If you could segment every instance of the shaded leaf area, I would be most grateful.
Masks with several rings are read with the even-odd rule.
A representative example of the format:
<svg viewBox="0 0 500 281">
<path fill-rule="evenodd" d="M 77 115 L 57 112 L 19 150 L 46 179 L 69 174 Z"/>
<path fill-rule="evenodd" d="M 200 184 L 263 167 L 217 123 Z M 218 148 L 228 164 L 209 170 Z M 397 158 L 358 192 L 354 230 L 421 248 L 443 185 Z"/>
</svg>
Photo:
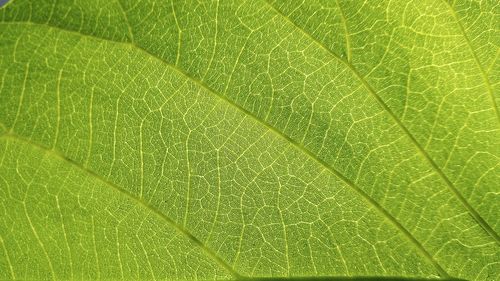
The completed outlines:
<svg viewBox="0 0 500 281">
<path fill-rule="evenodd" d="M 498 69 L 498 4 L 494 2 L 382 1 L 375 3 L 352 1 L 267 3 L 262 1 L 194 2 L 21 1 L 15 0 L 0 11 L 1 84 L 0 89 L 0 173 L 2 217 L 0 221 L 0 272 L 2 278 L 25 279 L 240 279 L 264 277 L 361 276 L 487 280 L 499 275 L 498 200 L 500 141 L 497 99 Z"/>
</svg>

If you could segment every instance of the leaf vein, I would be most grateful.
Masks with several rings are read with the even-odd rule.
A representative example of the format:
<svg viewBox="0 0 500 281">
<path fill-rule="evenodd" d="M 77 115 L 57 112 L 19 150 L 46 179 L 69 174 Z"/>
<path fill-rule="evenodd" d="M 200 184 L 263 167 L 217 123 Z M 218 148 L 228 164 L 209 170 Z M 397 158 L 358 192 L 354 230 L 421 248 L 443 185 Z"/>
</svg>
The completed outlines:
<svg viewBox="0 0 500 281">
<path fill-rule="evenodd" d="M 460 193 L 451 181 L 425 150 L 399 118 L 394 113 L 370 85 L 364 77 L 356 70 L 352 64 L 344 60 L 323 44 L 296 24 L 280 11 L 270 4 L 267 0 L 262 0 L 265 2 L 277 13 L 283 17 L 286 20 L 292 24 L 306 36 L 318 44 L 322 48 L 348 67 L 368 91 L 397 124 L 404 133 L 405 133 L 417 150 L 432 167 L 436 172 L 444 181 L 453 195 L 454 195 L 467 210 L 477 223 L 482 227 L 485 232 L 500 244 L 500 237 L 468 202 Z"/>
<path fill-rule="evenodd" d="M 33 141 L 11 133 L 0 135 L 0 139 L 8 139 L 20 142 L 33 147 L 51 155 L 77 168 L 106 185 L 110 187 L 117 192 L 137 203 L 140 206 L 148 210 L 166 222 L 176 230 L 200 248 L 204 253 L 218 264 L 224 268 L 236 278 L 239 279 L 243 277 L 238 273 L 213 251 L 205 245 L 186 229 L 178 224 L 173 220 L 143 200 L 130 193 L 123 188 L 108 180 L 91 170 L 85 167 L 55 150 L 46 147 Z M 39 239 L 30 221 L 29 221 L 37 239 Z M 44 250 L 48 259 L 48 254 Z M 40 240 L 39 244 L 43 247 Z M 52 267 L 49 260 L 50 267 Z M 53 270 L 50 271 L 54 274 Z"/>
<path fill-rule="evenodd" d="M 474 59 L 475 63 L 479 69 L 482 77 L 490 96 L 492 103 L 494 109 L 498 120 L 500 123 L 500 112 L 493 93 L 492 87 L 490 82 L 486 71 L 481 64 L 474 49 L 473 48 L 470 40 L 466 32 L 464 27 L 459 19 L 457 14 L 453 7 L 454 3 L 449 3 L 448 1 L 444 1 L 447 6 L 449 7 L 450 11 L 454 18 L 469 48 Z M 498 235 L 497 240 L 498 242 Z"/>
</svg>

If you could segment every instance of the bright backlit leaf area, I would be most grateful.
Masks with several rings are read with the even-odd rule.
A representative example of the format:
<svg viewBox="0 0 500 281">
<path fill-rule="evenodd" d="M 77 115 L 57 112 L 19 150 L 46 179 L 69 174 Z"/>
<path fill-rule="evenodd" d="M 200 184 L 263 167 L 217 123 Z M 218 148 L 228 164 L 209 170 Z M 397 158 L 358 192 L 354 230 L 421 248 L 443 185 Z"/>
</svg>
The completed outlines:
<svg viewBox="0 0 500 281">
<path fill-rule="evenodd" d="M 0 279 L 59 280 L 188 280 L 330 278 L 380 278 L 494 280 L 500 279 L 500 57 L 500 3 L 496 0 L 160 0 L 11 0 L 0 9 Z"/>
</svg>

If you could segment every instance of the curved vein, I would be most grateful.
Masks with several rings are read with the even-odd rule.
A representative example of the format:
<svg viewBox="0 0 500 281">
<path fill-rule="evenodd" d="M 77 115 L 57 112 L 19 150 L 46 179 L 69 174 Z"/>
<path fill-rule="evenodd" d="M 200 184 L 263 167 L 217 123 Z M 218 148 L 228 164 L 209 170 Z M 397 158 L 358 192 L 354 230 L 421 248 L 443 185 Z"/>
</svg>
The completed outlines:
<svg viewBox="0 0 500 281">
<path fill-rule="evenodd" d="M 2 247 L 3 248 L 9 270 L 10 275 L 14 281 L 16 278 L 11 261 L 7 249 L 5 245 L 5 243 L 1 235 L 0 236 L 0 244 Z"/>
<path fill-rule="evenodd" d="M 127 36 L 131 37 L 129 39 L 132 43 L 134 42 L 134 38 L 132 28 L 126 12 L 123 5 L 120 0 L 116 0 L 119 7 L 124 18 L 125 22 L 127 26 L 129 35 Z"/>
<path fill-rule="evenodd" d="M 119 45 L 124 45 L 138 50 L 144 53 L 174 70 L 194 83 L 249 117 L 256 121 L 267 129 L 291 144 L 297 149 L 325 168 L 349 186 L 372 206 L 407 238 L 414 246 L 419 254 L 430 262 L 435 268 L 439 275 L 445 278 L 451 277 L 438 263 L 432 256 L 423 246 L 401 223 L 376 201 L 366 193 L 352 181 L 323 160 L 310 151 L 302 144 L 294 140 L 277 129 L 259 118 L 251 112 L 224 96 L 218 93 L 203 82 L 198 80 L 174 65 L 167 62 L 161 58 L 136 44 L 124 42 L 120 42 L 62 28 L 45 24 L 29 22 L 15 22 L 13 23 L 38 26 L 43 26 L 64 32 L 70 33 L 96 40 L 104 41 Z M 183 231 L 191 236 L 187 230 Z M 200 241 L 193 237 L 197 241 L 202 245 Z M 8 22 L 8 24 L 13 22 Z M 180 229 L 185 229 L 180 227 Z"/>
<path fill-rule="evenodd" d="M 336 0 L 337 7 L 338 7 L 341 19 L 345 32 L 346 47 L 347 57 L 347 61 L 350 62 L 352 61 L 352 50 L 350 42 L 350 38 L 347 26 L 347 21 L 344 13 L 340 4 L 340 0 Z"/>
<path fill-rule="evenodd" d="M 459 19 L 457 14 L 452 5 L 448 1 L 444 1 L 449 8 L 468 46 L 470 50 L 475 62 L 481 73 L 484 82 L 490 95 L 491 100 L 498 120 L 500 123 L 500 114 L 493 92 L 492 88 L 491 83 L 486 72 L 479 61 L 476 53 L 472 46 L 471 42 L 465 31 L 465 29 Z"/>
<path fill-rule="evenodd" d="M 20 142 L 40 150 L 79 169 L 117 192 L 130 199 L 140 206 L 150 211 L 162 220 L 164 221 L 196 245 L 210 258 L 229 272 L 235 279 L 242 279 L 243 277 L 238 273 L 211 249 L 206 246 L 198 239 L 186 229 L 158 210 L 143 200 L 130 193 L 123 188 L 108 180 L 91 170 L 85 167 L 55 150 L 46 147 L 30 140 L 14 134 L 10 133 L 0 136 L 0 139 L 8 139 Z"/>
<path fill-rule="evenodd" d="M 475 220 L 483 229 L 487 234 L 493 238 L 496 242 L 500 244 L 500 237 L 468 202 L 457 189 L 451 181 L 425 150 L 422 146 L 410 132 L 408 129 L 376 92 L 367 81 L 357 70 L 353 65 L 336 54 L 326 46 L 304 30 L 279 10 L 266 0 L 262 0 L 274 11 L 281 16 L 287 21 L 293 25 L 307 37 L 342 63 L 349 68 L 368 91 L 397 124 L 417 149 L 418 152 L 423 156 L 436 172 L 444 181 L 451 192 L 461 203 Z"/>
</svg>

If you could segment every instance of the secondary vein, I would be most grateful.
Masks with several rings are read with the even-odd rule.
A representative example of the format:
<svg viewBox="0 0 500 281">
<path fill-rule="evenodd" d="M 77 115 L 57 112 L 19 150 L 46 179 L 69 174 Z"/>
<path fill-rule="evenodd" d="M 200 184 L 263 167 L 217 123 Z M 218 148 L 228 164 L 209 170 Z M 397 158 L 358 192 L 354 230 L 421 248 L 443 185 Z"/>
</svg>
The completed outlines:
<svg viewBox="0 0 500 281">
<path fill-rule="evenodd" d="M 135 202 L 142 207 L 150 211 L 158 217 L 166 222 L 170 225 L 177 231 L 190 240 L 202 250 L 209 257 L 229 272 L 234 278 L 239 279 L 244 278 L 238 273 L 211 249 L 207 247 L 198 239 L 186 229 L 158 210 L 146 202 L 142 199 L 135 196 L 127 191 L 123 188 L 108 180 L 100 175 L 69 158 L 57 151 L 44 146 L 33 141 L 11 133 L 0 135 L 0 139 L 8 139 L 20 142 L 29 145 L 46 153 L 75 167 L 104 184 Z"/>
<path fill-rule="evenodd" d="M 266 3 L 277 13 L 283 17 L 286 20 L 292 24 L 306 36 L 313 41 L 319 46 L 334 57 L 340 62 L 347 66 L 368 91 L 397 124 L 410 140 L 417 149 L 417 150 L 432 167 L 443 180 L 451 192 L 460 202 L 466 209 L 474 219 L 483 229 L 490 236 L 498 243 L 500 243 L 500 237 L 468 202 L 460 193 L 451 181 L 425 150 L 422 146 L 410 132 L 408 129 L 376 92 L 367 81 L 357 70 L 351 63 L 341 58 L 326 46 L 304 30 L 280 11 L 270 4 L 267 0 L 262 0 Z"/>
<path fill-rule="evenodd" d="M 465 31 L 465 29 L 460 21 L 456 12 L 453 7 L 454 3 L 449 3 L 448 1 L 444 1 L 449 8 L 459 28 L 462 33 L 465 40 L 470 50 L 475 62 L 481 73 L 482 77 L 490 96 L 496 115 L 499 122 L 500 122 L 500 114 L 496 100 L 493 94 L 491 83 L 486 72 L 482 66 L 476 53 L 472 46 L 471 42 Z"/>
</svg>

